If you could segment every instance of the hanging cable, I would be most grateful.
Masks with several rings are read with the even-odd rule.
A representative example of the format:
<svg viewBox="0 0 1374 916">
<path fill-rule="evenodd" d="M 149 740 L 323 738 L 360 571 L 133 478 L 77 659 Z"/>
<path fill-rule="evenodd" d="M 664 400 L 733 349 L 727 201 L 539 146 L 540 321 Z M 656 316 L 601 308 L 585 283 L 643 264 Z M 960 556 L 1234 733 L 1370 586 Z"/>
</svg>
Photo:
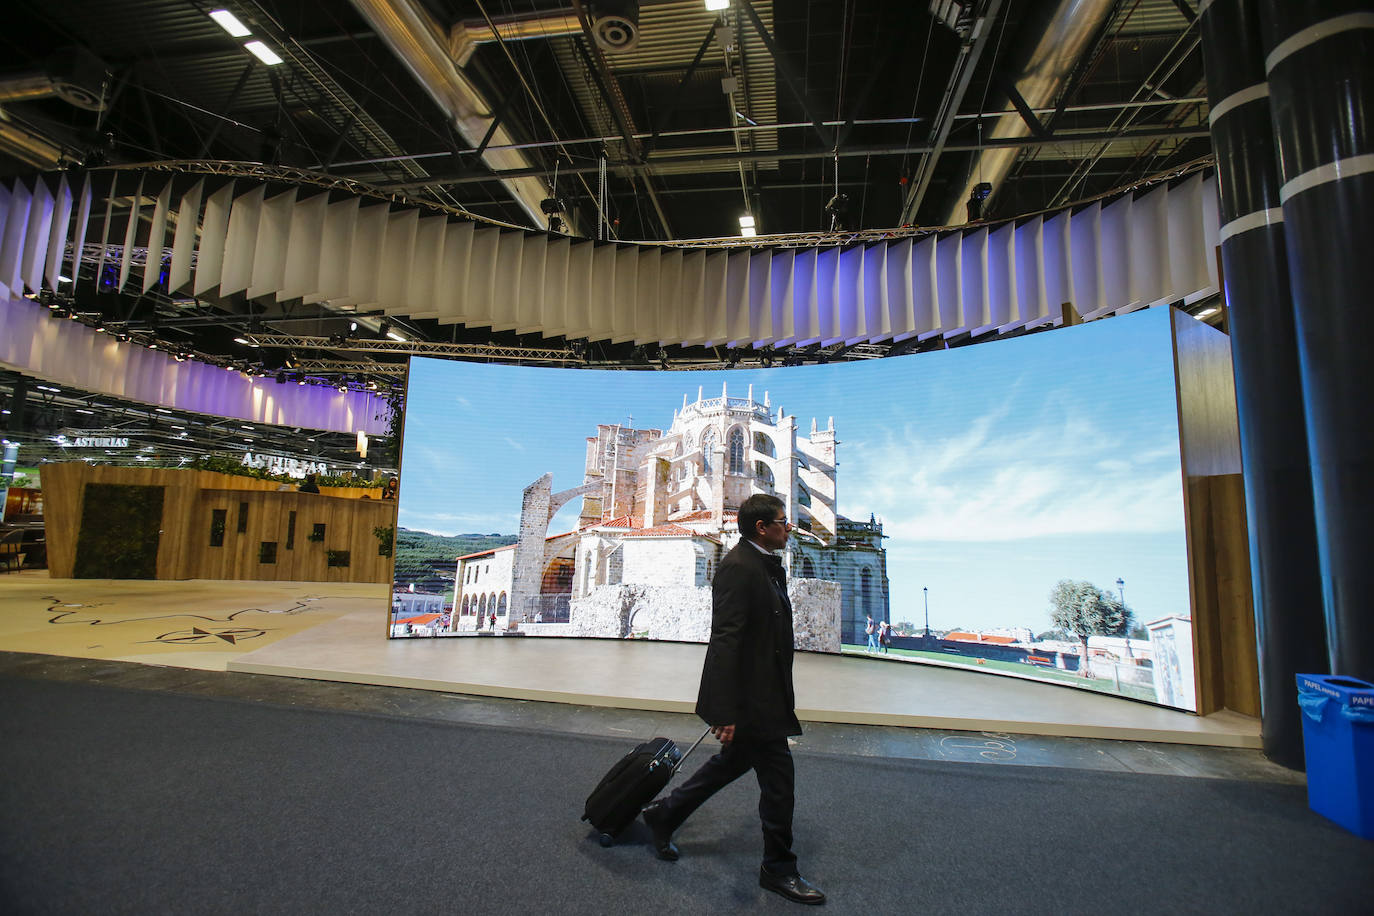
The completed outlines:
<svg viewBox="0 0 1374 916">
<path fill-rule="evenodd" d="M 606 237 L 607 224 L 606 207 L 607 181 L 607 159 L 604 151 L 599 160 L 598 177 L 598 203 L 599 237 L 603 242 Z"/>
</svg>

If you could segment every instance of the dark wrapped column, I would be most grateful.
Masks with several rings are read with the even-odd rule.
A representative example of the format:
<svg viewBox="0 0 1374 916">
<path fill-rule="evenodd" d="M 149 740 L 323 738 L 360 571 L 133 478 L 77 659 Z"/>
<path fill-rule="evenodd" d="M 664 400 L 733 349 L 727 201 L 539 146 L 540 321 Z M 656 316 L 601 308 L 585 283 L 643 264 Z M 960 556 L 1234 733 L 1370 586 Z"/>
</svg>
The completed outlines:
<svg viewBox="0 0 1374 916">
<path fill-rule="evenodd" d="M 1220 197 L 1221 253 L 1230 328 L 1248 520 L 1252 589 L 1254 597 L 1265 754 L 1276 761 L 1300 769 L 1303 765 L 1301 716 L 1294 696 L 1296 672 L 1326 672 L 1327 661 L 1310 468 L 1278 176 L 1256 0 L 1217 0 L 1203 8 L 1200 21 Z"/>
<path fill-rule="evenodd" d="M 1368 2 L 1261 0 L 1261 23 L 1280 167 L 1281 192 L 1313 477 L 1327 642 L 1332 672 L 1374 679 L 1374 422 L 1370 421 L 1374 376 L 1374 152 L 1374 7 Z"/>
</svg>

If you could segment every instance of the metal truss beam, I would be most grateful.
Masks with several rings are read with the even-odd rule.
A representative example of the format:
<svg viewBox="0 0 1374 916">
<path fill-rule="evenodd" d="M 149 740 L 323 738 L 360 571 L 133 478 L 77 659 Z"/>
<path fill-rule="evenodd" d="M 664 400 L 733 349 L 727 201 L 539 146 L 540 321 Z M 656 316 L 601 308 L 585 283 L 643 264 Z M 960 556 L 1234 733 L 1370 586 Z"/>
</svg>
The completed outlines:
<svg viewBox="0 0 1374 916">
<path fill-rule="evenodd" d="M 396 355 L 427 355 L 530 362 L 582 363 L 583 359 L 570 348 L 533 348 L 490 344 L 348 339 L 340 342 L 337 338 L 276 334 L 249 334 L 245 335 L 246 340 L 259 347 L 298 349 L 319 349 L 365 353 L 386 353 Z M 340 371 L 372 371 L 361 369 Z"/>
</svg>

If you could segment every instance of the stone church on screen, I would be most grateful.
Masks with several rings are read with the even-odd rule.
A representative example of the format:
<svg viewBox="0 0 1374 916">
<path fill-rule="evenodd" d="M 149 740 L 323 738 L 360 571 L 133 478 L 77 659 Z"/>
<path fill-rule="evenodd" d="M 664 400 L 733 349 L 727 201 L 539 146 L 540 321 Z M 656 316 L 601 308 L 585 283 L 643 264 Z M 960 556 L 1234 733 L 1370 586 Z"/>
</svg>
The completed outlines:
<svg viewBox="0 0 1374 916">
<path fill-rule="evenodd" d="M 866 613 L 880 621 L 888 619 L 888 583 L 881 521 L 853 521 L 837 514 L 837 440 L 832 417 L 822 430 L 813 418 L 808 436 L 798 432 L 797 418 L 772 405 L 767 393 L 757 402 L 751 385 L 745 397 L 730 396 L 727 383 L 719 397 L 684 398 L 667 430 L 603 424 L 587 442 L 582 484 L 555 494 L 549 474 L 524 489 L 519 543 L 458 558 L 455 631 L 471 631 L 497 617 L 497 632 L 706 641 L 710 633 L 710 584 L 717 563 L 739 540 L 736 509 L 752 493 L 770 493 L 785 502 L 787 515 L 806 534 L 794 533 L 782 555 L 789 574 L 799 648 L 838 652 L 841 642 L 862 642 Z M 549 535 L 548 524 L 562 506 L 580 497 L 579 523 L 574 531 Z"/>
</svg>

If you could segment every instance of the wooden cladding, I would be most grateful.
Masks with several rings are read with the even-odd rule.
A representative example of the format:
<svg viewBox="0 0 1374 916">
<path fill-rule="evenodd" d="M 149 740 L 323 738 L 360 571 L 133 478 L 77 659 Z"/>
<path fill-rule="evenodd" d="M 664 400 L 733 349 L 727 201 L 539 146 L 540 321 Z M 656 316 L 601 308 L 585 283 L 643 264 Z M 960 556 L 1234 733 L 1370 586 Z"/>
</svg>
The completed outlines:
<svg viewBox="0 0 1374 916">
<path fill-rule="evenodd" d="M 225 579 L 297 581 L 389 582 L 392 558 L 379 555 L 375 528 L 393 528 L 396 502 L 379 500 L 380 490 L 331 488 L 331 493 L 320 495 L 277 490 L 279 482 L 193 470 L 99 466 L 75 462 L 44 465 L 43 478 L 50 576 L 64 579 L 74 575 L 77 537 L 83 515 L 105 511 L 89 484 L 117 484 L 160 488 L 163 493 L 160 535 L 156 551 L 156 579 Z M 300 526 L 310 533 L 321 532 L 321 539 L 295 537 Z"/>
</svg>

